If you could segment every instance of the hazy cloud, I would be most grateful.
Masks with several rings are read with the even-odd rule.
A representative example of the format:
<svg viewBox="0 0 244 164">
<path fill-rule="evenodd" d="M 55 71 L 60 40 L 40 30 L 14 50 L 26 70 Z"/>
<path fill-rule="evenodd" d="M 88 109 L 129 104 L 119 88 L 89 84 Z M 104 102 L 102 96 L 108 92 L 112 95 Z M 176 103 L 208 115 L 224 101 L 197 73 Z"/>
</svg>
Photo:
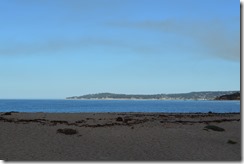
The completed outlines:
<svg viewBox="0 0 244 164">
<path fill-rule="evenodd" d="M 89 47 L 93 48 L 97 46 L 105 46 L 106 48 L 110 48 L 117 51 L 124 50 L 132 51 L 138 54 L 162 54 L 165 47 L 169 50 L 173 48 L 183 49 L 186 51 L 192 52 L 193 47 L 183 47 L 189 38 L 200 46 L 202 51 L 204 51 L 199 53 L 218 57 L 224 59 L 236 61 L 240 61 L 240 29 L 231 28 L 226 26 L 224 22 L 216 20 L 208 21 L 177 21 L 170 19 L 169 20 L 155 21 L 150 20 L 150 21 L 133 22 L 123 21 L 106 24 L 107 30 L 114 29 L 119 32 L 120 31 L 130 32 L 131 35 L 125 36 L 122 38 L 118 38 L 113 36 L 101 37 L 79 37 L 71 39 L 63 38 L 55 38 L 53 39 L 47 38 L 40 42 L 35 41 L 28 43 L 12 43 L 0 45 L 0 55 L 28 55 L 33 54 L 55 52 L 72 49 L 80 49 Z M 146 35 L 154 32 L 161 34 L 167 33 L 176 36 L 166 47 L 162 46 L 166 43 L 159 43 L 159 40 L 152 40 L 153 44 L 148 44 L 149 42 Z M 140 32 L 142 37 L 133 36 L 132 30 L 134 29 Z M 178 44 L 182 41 L 182 45 L 175 47 L 174 42 Z M 176 40 L 177 36 L 182 39 Z M 234 24 L 238 23 L 236 19 Z M 181 38 L 186 38 L 185 40 Z"/>
<path fill-rule="evenodd" d="M 63 38 L 62 39 L 58 38 L 60 39 L 48 39 L 44 42 L 21 43 L 14 43 L 4 47 L 0 47 L 0 55 L 7 55 L 5 56 L 12 55 L 10 56 L 17 55 L 33 55 L 41 53 L 48 53 L 59 52 L 65 50 L 71 50 L 75 49 L 75 50 L 89 47 L 94 48 L 97 46 L 103 46 L 109 49 L 118 51 L 122 50 L 126 50 L 131 51 L 142 54 L 144 53 L 148 53 L 157 52 L 158 49 L 149 46 L 136 43 L 126 42 L 125 41 L 106 38 L 77 38 L 72 40 Z"/>
<path fill-rule="evenodd" d="M 240 61 L 240 29 L 232 29 L 228 28 L 225 23 L 218 20 L 207 21 L 203 22 L 199 21 L 183 21 L 165 20 L 163 21 L 153 21 L 133 22 L 129 22 L 111 23 L 108 25 L 115 26 L 121 28 L 132 28 L 140 30 L 148 30 L 148 32 L 159 32 L 179 35 L 184 37 L 189 38 L 195 41 L 205 50 L 206 55 L 210 55 L 230 60 Z M 235 25 L 238 20 L 233 20 Z"/>
</svg>

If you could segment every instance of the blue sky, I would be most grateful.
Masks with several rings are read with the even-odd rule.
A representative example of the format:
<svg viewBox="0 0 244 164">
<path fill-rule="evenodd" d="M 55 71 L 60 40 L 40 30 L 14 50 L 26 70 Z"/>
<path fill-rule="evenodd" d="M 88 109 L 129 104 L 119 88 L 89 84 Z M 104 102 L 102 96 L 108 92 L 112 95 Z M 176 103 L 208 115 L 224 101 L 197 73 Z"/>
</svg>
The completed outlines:
<svg viewBox="0 0 244 164">
<path fill-rule="evenodd" d="M 1 22 L 0 31 L 0 98 L 64 98 L 70 96 L 105 92 L 135 94 L 178 93 L 196 91 L 223 91 L 240 89 L 240 1 L 235 0 L 122 0 L 2 0 L 0 4 L 0 18 Z"/>
</svg>

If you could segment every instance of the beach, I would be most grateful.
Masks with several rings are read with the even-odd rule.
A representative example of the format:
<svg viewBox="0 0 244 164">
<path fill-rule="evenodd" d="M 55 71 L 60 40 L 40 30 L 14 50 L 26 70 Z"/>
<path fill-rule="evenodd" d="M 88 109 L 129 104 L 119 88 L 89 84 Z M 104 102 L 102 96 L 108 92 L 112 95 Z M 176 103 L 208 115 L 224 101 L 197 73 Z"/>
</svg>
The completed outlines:
<svg viewBox="0 0 244 164">
<path fill-rule="evenodd" d="M 29 113 L 8 112 L 4 113 L 0 113 L 0 139 L 1 143 L 0 154 L 0 159 L 7 161 L 241 161 L 241 118 L 240 114 L 236 113 L 216 114 L 218 113 L 194 113 L 190 114 L 178 113 Z"/>
</svg>

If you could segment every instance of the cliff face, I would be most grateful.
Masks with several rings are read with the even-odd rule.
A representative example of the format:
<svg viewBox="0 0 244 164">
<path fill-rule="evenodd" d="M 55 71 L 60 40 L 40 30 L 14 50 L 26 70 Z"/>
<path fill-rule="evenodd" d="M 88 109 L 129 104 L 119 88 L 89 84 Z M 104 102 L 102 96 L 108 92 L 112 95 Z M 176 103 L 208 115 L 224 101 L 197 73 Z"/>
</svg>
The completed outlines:
<svg viewBox="0 0 244 164">
<path fill-rule="evenodd" d="M 240 100 L 240 92 L 236 92 L 236 93 L 225 95 L 220 96 L 215 98 L 215 100 Z"/>
</svg>

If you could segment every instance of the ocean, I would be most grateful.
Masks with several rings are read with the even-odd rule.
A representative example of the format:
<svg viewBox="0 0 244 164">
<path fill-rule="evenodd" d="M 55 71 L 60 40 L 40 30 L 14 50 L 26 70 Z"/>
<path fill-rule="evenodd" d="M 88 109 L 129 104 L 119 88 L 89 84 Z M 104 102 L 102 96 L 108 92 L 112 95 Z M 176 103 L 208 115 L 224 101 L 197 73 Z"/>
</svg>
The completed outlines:
<svg viewBox="0 0 244 164">
<path fill-rule="evenodd" d="M 92 112 L 96 112 L 100 113 L 107 112 L 153 112 L 176 113 L 206 113 L 210 112 L 219 113 L 225 113 L 240 112 L 240 101 L 217 101 L 195 100 L 135 100 L 0 100 L 0 112 L 8 112 L 12 111 L 19 112 L 36 112 L 59 113 L 69 113 Z"/>
</svg>

